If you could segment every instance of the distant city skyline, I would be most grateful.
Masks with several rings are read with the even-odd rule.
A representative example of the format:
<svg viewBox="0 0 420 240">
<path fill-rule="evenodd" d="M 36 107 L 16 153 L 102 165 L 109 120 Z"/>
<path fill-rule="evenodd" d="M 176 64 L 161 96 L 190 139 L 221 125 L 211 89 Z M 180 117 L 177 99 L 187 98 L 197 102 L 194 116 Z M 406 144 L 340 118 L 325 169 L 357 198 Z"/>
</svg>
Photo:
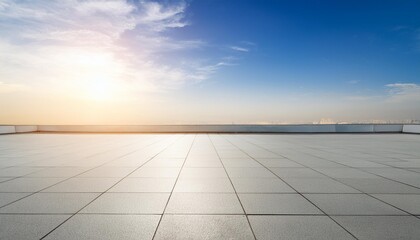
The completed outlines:
<svg viewBox="0 0 420 240">
<path fill-rule="evenodd" d="M 32 1 L 0 0 L 0 124 L 229 124 L 371 122 L 419 122 L 420 116 L 420 1 L 250 1 L 196 0 L 180 1 L 118 0 L 112 1 L 46 0 Z"/>
</svg>

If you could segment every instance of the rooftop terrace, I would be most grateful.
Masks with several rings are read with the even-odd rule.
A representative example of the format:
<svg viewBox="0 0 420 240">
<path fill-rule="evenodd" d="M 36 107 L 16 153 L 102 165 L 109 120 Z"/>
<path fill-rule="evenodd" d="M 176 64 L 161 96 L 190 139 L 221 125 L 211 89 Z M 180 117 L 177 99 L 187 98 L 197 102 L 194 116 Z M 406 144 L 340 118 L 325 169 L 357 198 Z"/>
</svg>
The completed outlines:
<svg viewBox="0 0 420 240">
<path fill-rule="evenodd" d="M 420 233 L 420 135 L 408 134 L 151 134 L 62 134 L 28 133 L 0 135 L 0 239 L 300 239 L 419 239 Z"/>
</svg>

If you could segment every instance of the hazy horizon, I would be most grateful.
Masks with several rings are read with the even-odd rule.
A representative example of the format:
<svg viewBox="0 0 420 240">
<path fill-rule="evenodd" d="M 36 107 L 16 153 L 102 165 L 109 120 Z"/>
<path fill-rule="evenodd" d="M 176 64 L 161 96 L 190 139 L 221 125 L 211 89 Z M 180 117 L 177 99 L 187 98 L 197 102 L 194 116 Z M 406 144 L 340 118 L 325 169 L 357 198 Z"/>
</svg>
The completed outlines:
<svg viewBox="0 0 420 240">
<path fill-rule="evenodd" d="M 139 0 L 91 1 L 68 0 L 58 1 L 30 1 L 0 0 L 0 124 L 233 124 L 369 122 L 407 122 L 420 119 L 420 1 L 350 1 L 264 1 L 180 0 L 160 1 Z"/>
</svg>

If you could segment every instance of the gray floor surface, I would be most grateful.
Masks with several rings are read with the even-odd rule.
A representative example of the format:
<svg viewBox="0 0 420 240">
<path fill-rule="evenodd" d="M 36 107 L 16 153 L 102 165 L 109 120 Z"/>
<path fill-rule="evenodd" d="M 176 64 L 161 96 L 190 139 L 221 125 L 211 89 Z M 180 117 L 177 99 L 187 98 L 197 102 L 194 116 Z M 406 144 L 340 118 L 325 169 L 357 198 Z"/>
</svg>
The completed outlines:
<svg viewBox="0 0 420 240">
<path fill-rule="evenodd" d="M 420 135 L 397 134 L 173 134 L 17 134 L 0 136 L 0 239 L 300 239 L 420 239 Z"/>
</svg>

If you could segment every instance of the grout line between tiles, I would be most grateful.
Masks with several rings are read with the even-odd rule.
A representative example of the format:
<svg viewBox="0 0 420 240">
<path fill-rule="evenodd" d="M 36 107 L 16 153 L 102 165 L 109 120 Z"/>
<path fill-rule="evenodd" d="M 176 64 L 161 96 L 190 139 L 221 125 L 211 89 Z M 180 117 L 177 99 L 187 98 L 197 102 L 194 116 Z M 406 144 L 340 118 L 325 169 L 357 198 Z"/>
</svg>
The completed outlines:
<svg viewBox="0 0 420 240">
<path fill-rule="evenodd" d="M 179 169 L 178 175 L 173 186 L 167 201 L 163 210 L 163 212 L 159 219 L 158 223 L 153 234 L 152 239 L 154 239 L 156 235 L 164 215 L 165 215 L 166 209 L 168 205 L 174 190 L 178 181 L 180 175 L 187 159 L 190 153 L 196 139 L 197 135 L 194 135 L 194 138 L 184 159 L 183 163 L 180 170 Z"/>
</svg>

